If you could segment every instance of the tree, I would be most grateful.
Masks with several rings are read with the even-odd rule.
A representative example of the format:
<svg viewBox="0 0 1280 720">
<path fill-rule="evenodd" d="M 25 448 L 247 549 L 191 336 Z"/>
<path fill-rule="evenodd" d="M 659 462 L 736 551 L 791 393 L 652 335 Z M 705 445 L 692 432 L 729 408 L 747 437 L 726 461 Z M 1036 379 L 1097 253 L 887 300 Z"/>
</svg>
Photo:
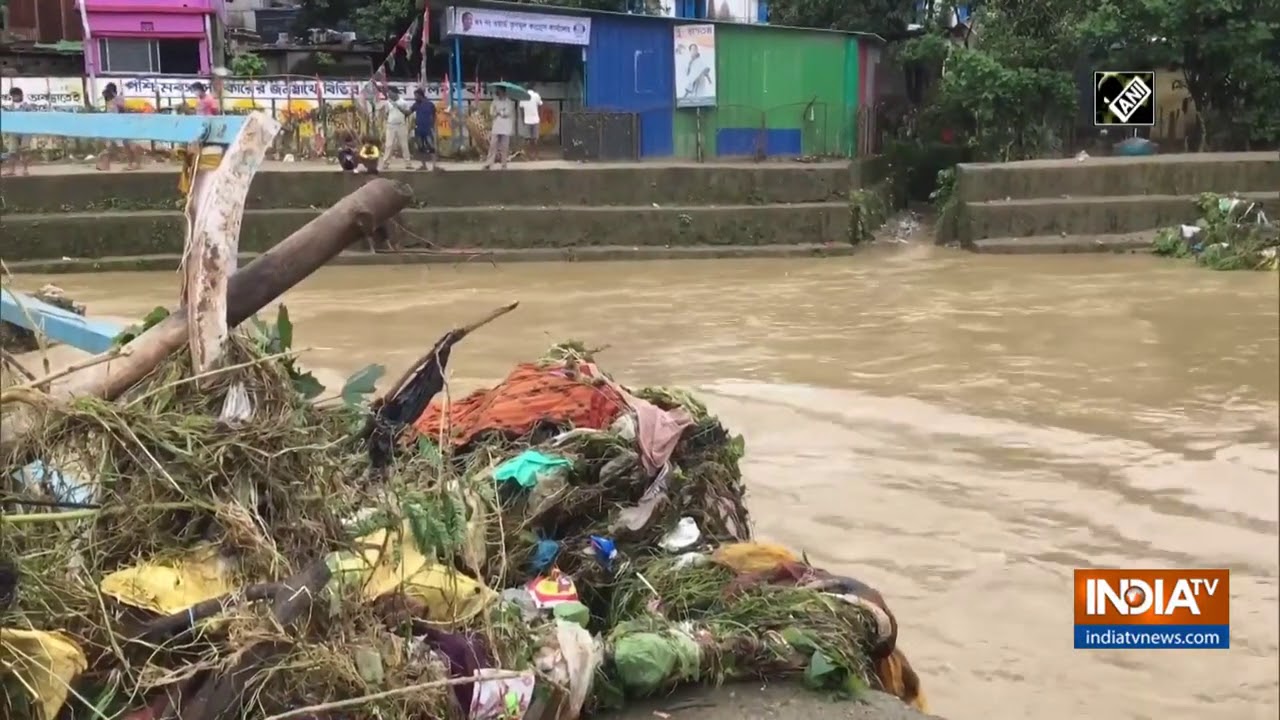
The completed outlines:
<svg viewBox="0 0 1280 720">
<path fill-rule="evenodd" d="M 1094 57 L 1105 58 L 1112 67 L 1182 70 L 1202 126 L 1201 149 L 1277 144 L 1280 140 L 1280 3 L 1275 0 L 1099 0 L 1082 25 L 1082 33 Z"/>
</svg>

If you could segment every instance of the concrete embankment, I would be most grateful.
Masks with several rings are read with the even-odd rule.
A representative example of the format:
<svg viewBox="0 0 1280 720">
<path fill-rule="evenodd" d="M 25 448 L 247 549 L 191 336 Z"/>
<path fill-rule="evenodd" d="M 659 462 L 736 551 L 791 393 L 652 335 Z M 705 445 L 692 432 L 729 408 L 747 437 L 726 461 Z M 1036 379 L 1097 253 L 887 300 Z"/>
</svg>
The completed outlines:
<svg viewBox="0 0 1280 720">
<path fill-rule="evenodd" d="M 1236 194 L 1262 205 L 1268 213 L 1280 212 L 1280 154 L 1270 153 L 1214 153 L 1166 155 L 1138 158 L 1098 158 L 1030 161 L 998 164 L 963 164 L 956 167 L 957 219 L 954 225 L 956 237 L 943 237 L 980 252 L 1023 253 L 1146 249 L 1157 229 L 1195 221 L 1198 216 L 1194 203 L 1200 193 Z"/>
<path fill-rule="evenodd" d="M 411 185 L 416 203 L 388 228 L 397 249 L 428 252 L 346 256 L 343 262 L 455 262 L 458 254 L 480 253 L 502 260 L 593 259 L 839 254 L 849 251 L 849 190 L 852 176 L 848 163 L 811 164 L 521 167 L 505 171 L 391 172 L 383 174 Z M 0 244 L 6 262 L 33 271 L 109 269 L 155 269 L 174 266 L 182 249 L 185 227 L 174 171 L 157 170 L 107 176 L 89 172 L 44 173 L 8 181 L 1 189 L 5 218 L 0 230 Z M 265 251 L 365 181 L 365 176 L 344 175 L 333 169 L 275 164 L 257 175 L 251 188 L 239 245 L 246 254 Z"/>
</svg>

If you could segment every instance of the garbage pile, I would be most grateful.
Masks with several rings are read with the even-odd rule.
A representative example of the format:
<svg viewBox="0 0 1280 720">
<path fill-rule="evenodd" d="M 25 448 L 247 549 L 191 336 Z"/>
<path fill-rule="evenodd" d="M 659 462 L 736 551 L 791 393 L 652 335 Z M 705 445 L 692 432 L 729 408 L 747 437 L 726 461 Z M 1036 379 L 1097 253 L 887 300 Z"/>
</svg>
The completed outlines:
<svg viewBox="0 0 1280 720">
<path fill-rule="evenodd" d="M 1235 196 L 1223 196 L 1213 193 L 1202 193 L 1195 202 L 1200 216 L 1195 224 L 1162 229 L 1153 242 L 1153 252 L 1158 255 L 1177 258 L 1194 258 L 1197 264 L 1214 270 L 1280 270 L 1280 227 L 1269 219 L 1260 204 Z"/>
<path fill-rule="evenodd" d="M 260 324 L 236 335 L 223 370 L 194 377 L 184 350 L 116 402 L 86 399 L 41 408 L 41 420 L 3 461 L 0 494 L 0 666 L 5 717 L 211 720 L 215 718 L 569 720 L 684 684 L 797 676 L 813 687 L 853 695 L 871 686 L 923 707 L 918 679 L 896 644 L 897 624 L 878 592 L 855 580 L 831 575 L 784 548 L 753 542 L 739 465 L 745 447 L 694 396 L 665 388 L 627 389 L 604 372 L 580 343 L 557 345 L 543 358 L 518 365 L 499 385 L 456 399 L 443 380 L 451 347 L 481 323 L 449 333 L 385 394 L 369 403 L 378 368 L 355 374 L 330 403 L 288 355 L 288 339 Z"/>
</svg>

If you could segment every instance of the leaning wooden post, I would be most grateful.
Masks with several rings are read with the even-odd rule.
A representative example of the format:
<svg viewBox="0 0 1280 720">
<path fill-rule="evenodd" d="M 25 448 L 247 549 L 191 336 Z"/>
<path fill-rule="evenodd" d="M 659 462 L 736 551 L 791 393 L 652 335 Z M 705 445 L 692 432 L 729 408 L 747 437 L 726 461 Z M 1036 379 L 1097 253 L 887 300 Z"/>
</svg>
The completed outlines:
<svg viewBox="0 0 1280 720">
<path fill-rule="evenodd" d="M 367 237 L 411 202 L 412 192 L 406 184 L 380 178 L 367 183 L 233 275 L 228 284 L 227 327 L 235 327 L 311 274 L 352 244 Z M 141 380 L 169 355 L 183 346 L 188 340 L 187 308 L 179 308 L 175 313 L 142 334 L 118 351 L 118 357 L 87 367 L 68 376 L 63 383 L 50 388 L 50 393 L 56 400 L 88 395 L 113 400 Z M 32 417 L 24 412 L 6 412 L 0 431 L 0 447 L 6 449 L 31 427 Z"/>
<path fill-rule="evenodd" d="M 217 146 L 193 147 L 190 158 L 192 178 L 186 209 L 188 227 L 183 260 L 179 305 L 187 307 L 188 337 L 194 371 L 198 374 L 212 369 L 222 356 L 230 330 L 226 317 L 228 283 L 236 268 L 242 217 L 250 185 L 280 127 L 279 122 L 263 113 L 256 112 L 249 115 L 235 138 L 225 150 Z"/>
</svg>

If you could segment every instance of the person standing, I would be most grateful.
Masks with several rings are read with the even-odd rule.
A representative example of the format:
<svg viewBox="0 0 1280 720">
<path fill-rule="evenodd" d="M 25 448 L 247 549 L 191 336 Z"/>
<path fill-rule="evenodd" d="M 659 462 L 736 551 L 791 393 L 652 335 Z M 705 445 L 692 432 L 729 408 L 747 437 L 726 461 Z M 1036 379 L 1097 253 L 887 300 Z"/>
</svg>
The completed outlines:
<svg viewBox="0 0 1280 720">
<path fill-rule="evenodd" d="M 389 87 L 387 93 L 387 99 L 382 101 L 381 108 L 386 116 L 386 127 L 383 148 L 385 156 L 388 161 L 394 156 L 397 151 L 401 154 L 406 169 L 412 169 L 412 160 L 409 146 L 408 129 L 408 115 L 411 111 L 411 105 L 402 99 L 397 88 Z"/>
<path fill-rule="evenodd" d="M 541 96 L 530 86 L 527 91 L 528 97 L 519 103 L 522 129 L 522 135 L 525 139 L 526 145 L 530 159 L 538 160 L 538 144 L 540 132 L 540 109 L 543 103 Z"/>
<path fill-rule="evenodd" d="M 488 153 L 484 169 L 490 169 L 495 161 L 500 161 L 503 169 L 507 169 L 511 137 L 515 129 L 515 122 L 516 106 L 507 94 L 506 88 L 499 86 L 489 108 L 492 123 Z"/>
<path fill-rule="evenodd" d="M 421 164 L 419 169 L 425 170 L 427 166 L 427 159 L 431 159 L 432 169 L 436 169 L 436 128 L 437 116 L 435 103 L 428 98 L 422 88 L 417 88 L 415 92 L 415 100 L 412 108 L 415 118 L 415 136 L 421 155 Z"/>
<path fill-rule="evenodd" d="M 14 176 L 20 166 L 22 175 L 29 175 L 30 156 L 28 150 L 30 138 L 21 135 L 11 134 L 6 141 L 8 156 L 0 173 L 6 176 Z M 26 102 L 24 93 L 21 88 L 15 86 L 10 89 L 8 94 L 11 105 L 7 110 L 16 111 L 26 111 L 35 109 Z"/>
<path fill-rule="evenodd" d="M 198 81 L 189 86 L 196 96 L 196 114 L 204 116 L 220 115 L 220 107 L 217 99 L 209 92 L 207 86 L 203 83 Z"/>
<path fill-rule="evenodd" d="M 100 155 L 96 164 L 97 169 L 103 171 L 109 171 L 113 153 L 116 147 L 122 147 L 126 156 L 126 170 L 136 170 L 140 168 L 140 147 L 128 140 L 108 141 L 105 149 Z M 123 98 L 119 93 L 115 83 L 108 83 L 104 88 L 102 94 L 106 113 L 118 114 L 127 112 L 127 107 Z"/>
</svg>

